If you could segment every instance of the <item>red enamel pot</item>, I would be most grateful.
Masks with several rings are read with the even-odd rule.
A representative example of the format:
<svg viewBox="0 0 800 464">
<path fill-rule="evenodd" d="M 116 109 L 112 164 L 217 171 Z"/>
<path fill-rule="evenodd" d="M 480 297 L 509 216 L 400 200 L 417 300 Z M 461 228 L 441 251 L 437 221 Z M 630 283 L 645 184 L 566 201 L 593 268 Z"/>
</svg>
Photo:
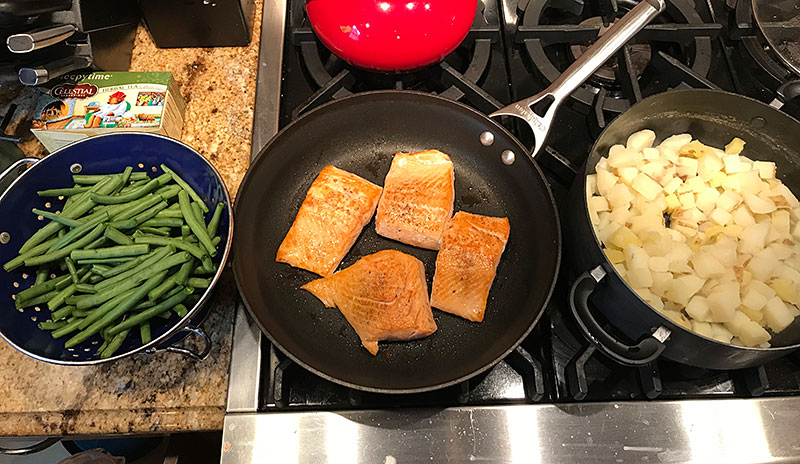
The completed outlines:
<svg viewBox="0 0 800 464">
<path fill-rule="evenodd" d="M 402 72 L 421 68 L 440 61 L 460 44 L 466 36 L 474 20 L 477 7 L 477 0 L 307 0 L 306 8 L 311 25 L 317 36 L 331 51 L 354 66 L 374 71 L 387 72 Z"/>
</svg>

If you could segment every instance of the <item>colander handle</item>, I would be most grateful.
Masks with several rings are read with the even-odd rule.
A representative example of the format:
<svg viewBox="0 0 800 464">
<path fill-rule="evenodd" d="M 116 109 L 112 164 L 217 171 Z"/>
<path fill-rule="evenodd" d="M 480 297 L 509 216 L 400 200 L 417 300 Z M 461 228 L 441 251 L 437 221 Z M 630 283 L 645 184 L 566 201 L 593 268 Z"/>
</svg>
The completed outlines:
<svg viewBox="0 0 800 464">
<path fill-rule="evenodd" d="M 3 171 L 0 174 L 0 182 L 1 182 L 14 173 L 21 166 L 27 164 L 35 164 L 41 160 L 37 158 L 28 157 L 17 160 L 13 163 Z"/>
</svg>

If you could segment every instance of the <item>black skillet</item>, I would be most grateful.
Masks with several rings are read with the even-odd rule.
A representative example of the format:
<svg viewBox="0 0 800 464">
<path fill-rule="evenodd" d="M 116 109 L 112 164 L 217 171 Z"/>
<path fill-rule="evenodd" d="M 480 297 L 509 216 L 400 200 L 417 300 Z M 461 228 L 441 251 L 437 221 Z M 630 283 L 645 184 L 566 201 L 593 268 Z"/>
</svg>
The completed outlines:
<svg viewBox="0 0 800 464">
<path fill-rule="evenodd" d="M 560 264 L 560 231 L 558 217 L 549 186 L 525 148 L 499 124 L 465 105 L 428 94 L 412 92 L 388 91 L 362 94 L 331 103 L 314 110 L 283 129 L 255 158 L 242 183 L 235 205 L 234 274 L 246 307 L 272 342 L 301 365 L 327 379 L 361 390 L 389 393 L 421 392 L 452 385 L 484 371 L 511 352 L 530 332 L 541 315 L 552 292 Z M 298 287 L 319 276 L 275 261 L 276 251 L 294 219 L 312 181 L 324 166 L 332 164 L 381 185 L 396 151 L 411 152 L 435 148 L 451 155 L 455 168 L 455 210 L 509 218 L 512 230 L 489 296 L 484 322 L 476 324 L 434 309 L 438 332 L 416 341 L 383 343 L 376 358 L 361 347 L 358 337 L 337 309 L 330 309 Z M 665 7 L 662 0 L 649 0 L 633 8 L 580 57 L 548 91 L 495 113 L 522 116 L 531 124 L 537 137 L 535 153 L 542 145 L 546 127 L 560 101 Z M 391 247 L 417 257 L 424 263 L 429 285 L 435 268 L 436 252 L 414 248 L 376 235 L 373 221 L 369 223 L 338 269 L 352 265 L 359 257 Z M 551 102 L 546 114 L 537 116 L 531 107 L 542 100 Z"/>
</svg>

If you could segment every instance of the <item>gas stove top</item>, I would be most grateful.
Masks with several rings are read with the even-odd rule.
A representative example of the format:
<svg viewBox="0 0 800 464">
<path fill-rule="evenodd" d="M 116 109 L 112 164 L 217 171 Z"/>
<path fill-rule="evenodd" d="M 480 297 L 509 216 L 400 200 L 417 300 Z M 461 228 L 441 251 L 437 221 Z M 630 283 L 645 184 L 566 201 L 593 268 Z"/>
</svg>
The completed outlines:
<svg viewBox="0 0 800 464">
<path fill-rule="evenodd" d="M 223 452 L 223 462 L 255 461 L 260 454 L 272 452 L 257 440 L 266 440 L 293 460 L 314 462 L 323 452 L 350 462 L 390 462 L 412 460 L 478 460 L 513 461 L 537 450 L 545 462 L 573 462 L 590 454 L 601 461 L 618 462 L 632 458 L 681 461 L 701 458 L 703 451 L 750 461 L 795 456 L 799 451 L 778 440 L 781 433 L 772 426 L 790 423 L 800 410 L 800 356 L 791 356 L 759 368 L 733 372 L 704 371 L 662 360 L 641 368 L 624 367 L 606 358 L 583 338 L 566 306 L 567 283 L 571 270 L 565 270 L 543 318 L 522 345 L 488 372 L 453 387 L 429 393 L 397 396 L 359 392 L 319 378 L 296 364 L 269 344 L 242 309 L 237 317 L 224 441 L 241 445 L 244 452 Z M 372 74 L 351 67 L 325 49 L 315 37 L 305 17 L 303 0 L 284 0 L 265 6 L 253 144 L 254 156 L 277 130 L 316 106 L 363 91 L 381 89 L 414 89 L 458 100 L 486 113 L 544 89 L 615 19 L 636 3 L 620 0 L 481 0 L 472 29 L 462 45 L 442 62 L 420 71 L 401 75 Z M 672 89 L 695 87 L 724 89 L 773 103 L 778 87 L 793 76 L 758 35 L 748 0 L 671 0 L 667 10 L 591 78 L 559 111 L 545 151 L 537 157 L 560 204 L 593 142 L 609 121 L 642 98 Z M 742 444 L 716 435 L 703 446 L 689 435 L 677 437 L 673 432 L 699 427 L 724 427 L 734 410 L 759 420 L 758 433 L 769 433 L 768 446 L 742 435 Z M 529 128 L 509 125 L 524 144 L 532 146 Z M 345 442 L 352 440 L 391 440 L 358 447 Z M 742 455 L 745 442 L 756 447 Z M 598 423 L 617 430 L 596 430 Z M 309 434 L 289 436 L 287 430 Z M 317 433 L 326 434 L 323 447 Z M 768 411 L 769 424 L 760 411 Z"/>
</svg>

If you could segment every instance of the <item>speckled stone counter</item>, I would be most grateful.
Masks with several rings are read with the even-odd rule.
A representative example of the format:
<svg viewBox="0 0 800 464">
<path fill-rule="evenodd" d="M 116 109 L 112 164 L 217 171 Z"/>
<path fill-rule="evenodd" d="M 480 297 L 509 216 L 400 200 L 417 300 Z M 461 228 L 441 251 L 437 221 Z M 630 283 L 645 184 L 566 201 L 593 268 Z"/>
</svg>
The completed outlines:
<svg viewBox="0 0 800 464">
<path fill-rule="evenodd" d="M 226 401 L 233 317 L 238 296 L 230 272 L 226 272 L 217 287 L 217 302 L 202 326 L 210 336 L 214 348 L 204 361 L 196 361 L 175 353 L 140 354 L 115 362 L 92 367 L 68 367 L 52 365 L 34 360 L 17 352 L 3 341 L 0 345 L 0 436 L 52 436 L 145 433 L 221 429 Z M 180 85 L 187 107 L 182 139 L 210 160 L 222 174 L 233 197 L 248 165 L 262 2 L 257 0 L 253 38 L 250 47 L 205 49 L 157 49 L 142 26 L 137 34 L 130 70 L 171 71 Z M 23 137 L 21 147 L 27 155 L 40 156 L 47 153 L 28 131 L 36 92 L 0 88 L 0 114 L 5 112 L 10 102 L 18 105 L 17 116 L 7 132 Z"/>
</svg>

